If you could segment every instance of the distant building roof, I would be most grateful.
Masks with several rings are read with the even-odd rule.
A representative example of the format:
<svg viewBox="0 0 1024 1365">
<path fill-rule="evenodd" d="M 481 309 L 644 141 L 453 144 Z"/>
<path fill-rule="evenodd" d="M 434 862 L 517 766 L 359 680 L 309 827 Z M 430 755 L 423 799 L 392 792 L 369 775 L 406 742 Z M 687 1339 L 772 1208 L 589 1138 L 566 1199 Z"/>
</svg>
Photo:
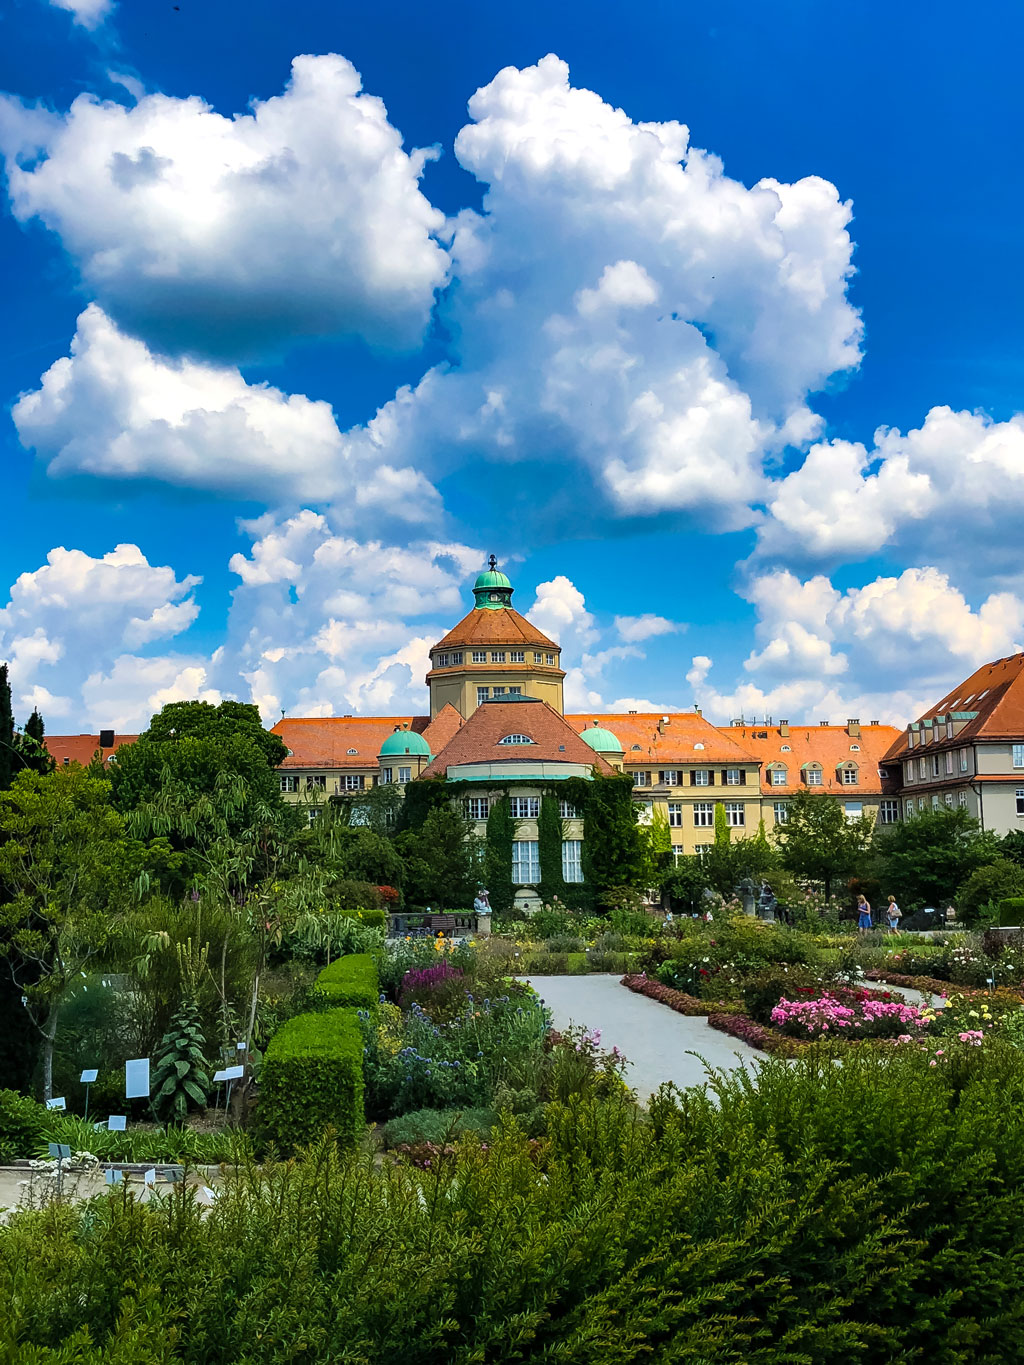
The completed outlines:
<svg viewBox="0 0 1024 1365">
<path fill-rule="evenodd" d="M 408 716 L 364 717 L 360 716 L 301 718 L 283 718 L 272 727 L 272 732 L 280 737 L 290 752 L 279 767 L 284 770 L 292 768 L 376 768 L 381 746 L 400 724 L 415 732 L 426 732 L 430 720 L 426 716 Z"/>
<path fill-rule="evenodd" d="M 100 749 L 100 734 L 58 735 L 45 734 L 44 739 L 45 746 L 58 766 L 63 766 L 66 759 L 69 764 L 73 762 L 86 766 L 90 763 L 97 752 L 101 752 L 105 762 L 123 745 L 134 743 L 139 736 L 135 734 L 115 734 L 113 745 Z"/>
<path fill-rule="evenodd" d="M 471 647 L 498 645 L 517 647 L 525 645 L 542 647 L 547 650 L 557 651 L 559 647 L 511 606 L 501 606 L 489 610 L 473 609 L 435 645 L 434 649 L 447 649 L 460 646 Z"/>
<path fill-rule="evenodd" d="M 822 771 L 822 783 L 812 790 L 846 794 L 853 800 L 859 795 L 879 795 L 898 788 L 898 771 L 888 781 L 880 778 L 879 769 L 899 732 L 893 726 L 868 724 L 849 727 L 856 731 L 852 735 L 845 725 L 791 725 L 783 727 L 765 724 L 731 728 L 727 731 L 761 760 L 761 792 L 784 797 L 806 788 L 804 774 L 809 766 L 819 765 Z M 838 776 L 839 766 L 852 763 L 858 767 L 858 782 L 847 786 Z M 776 785 L 772 781 L 772 772 L 785 767 L 787 782 Z"/>
<path fill-rule="evenodd" d="M 733 739 L 730 731 L 720 730 L 696 712 L 682 713 L 643 713 L 635 712 L 606 714 L 590 713 L 565 716 L 566 721 L 581 734 L 596 719 L 618 739 L 623 751 L 625 768 L 635 764 L 682 764 L 757 763 L 757 758 Z"/>
<path fill-rule="evenodd" d="M 929 748 L 954 747 L 970 740 L 1024 740 L 1024 653 L 1017 653 L 984 665 L 919 717 L 916 724 L 933 731 L 948 719 L 958 721 L 962 716 L 967 720 L 952 739 L 947 739 L 943 728 L 939 730 Z M 885 757 L 896 762 L 918 751 L 917 746 L 911 751 L 905 730 L 898 737 Z"/>
<path fill-rule="evenodd" d="M 543 700 L 530 698 L 497 698 L 480 704 L 446 746 L 425 770 L 422 777 L 443 776 L 449 767 L 478 763 L 510 763 L 522 761 L 525 767 L 539 763 L 562 763 L 596 769 L 606 775 L 612 775 L 616 770 L 584 742 L 574 728 Z"/>
</svg>

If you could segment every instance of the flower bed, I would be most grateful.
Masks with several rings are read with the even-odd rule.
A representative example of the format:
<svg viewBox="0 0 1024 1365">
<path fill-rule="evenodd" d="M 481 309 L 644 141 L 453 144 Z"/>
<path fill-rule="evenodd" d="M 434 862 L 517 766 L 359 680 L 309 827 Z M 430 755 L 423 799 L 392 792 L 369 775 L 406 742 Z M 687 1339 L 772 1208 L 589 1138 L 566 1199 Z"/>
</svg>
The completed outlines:
<svg viewBox="0 0 1024 1365">
<path fill-rule="evenodd" d="M 841 994 L 825 993 L 816 999 L 804 1000 L 781 999 L 771 1012 L 771 1023 L 777 1029 L 790 1036 L 819 1038 L 828 1034 L 845 1038 L 914 1036 L 923 1034 L 934 1022 L 934 1014 L 902 1001 L 878 999 L 865 992 L 847 992 Z"/>
<path fill-rule="evenodd" d="M 815 1041 L 784 1036 L 768 1027 L 757 1023 L 744 1014 L 715 1013 L 708 1016 L 707 1021 L 710 1027 L 737 1038 L 750 1046 L 774 1055 L 786 1058 L 793 1057 Z"/>
<path fill-rule="evenodd" d="M 718 1015 L 743 1015 L 743 1004 L 737 1001 L 712 1001 L 704 1000 L 667 986 L 642 974 L 638 975 L 625 975 L 620 982 L 629 989 L 668 1006 L 676 1012 L 690 1017 Z"/>
<path fill-rule="evenodd" d="M 864 971 L 865 979 L 907 988 L 912 988 L 922 992 L 947 996 L 952 989 L 950 981 L 924 976 L 912 976 L 876 968 L 869 968 Z M 957 992 L 963 994 L 983 994 L 984 991 L 969 987 L 957 987 Z"/>
</svg>

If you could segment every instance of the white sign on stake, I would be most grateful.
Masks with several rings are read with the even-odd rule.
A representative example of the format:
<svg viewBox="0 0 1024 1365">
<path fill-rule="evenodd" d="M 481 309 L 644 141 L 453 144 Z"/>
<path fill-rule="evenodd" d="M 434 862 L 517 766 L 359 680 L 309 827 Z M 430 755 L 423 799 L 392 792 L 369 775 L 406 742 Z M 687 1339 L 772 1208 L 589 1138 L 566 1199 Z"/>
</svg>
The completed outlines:
<svg viewBox="0 0 1024 1365">
<path fill-rule="evenodd" d="M 98 1075 L 98 1069 L 90 1069 L 81 1071 L 80 1083 L 88 1085 L 96 1082 Z"/>
<path fill-rule="evenodd" d="M 156 1173 L 155 1169 L 149 1169 L 144 1172 L 144 1180 L 145 1184 L 150 1186 L 155 1185 L 156 1179 Z"/>
<path fill-rule="evenodd" d="M 239 1041 L 236 1046 L 237 1051 L 246 1051 L 246 1045 L 244 1041 Z"/>
<path fill-rule="evenodd" d="M 240 1065 L 225 1068 L 215 1073 L 213 1078 L 214 1082 L 229 1082 L 241 1078 L 244 1074 L 244 1066 Z"/>
<path fill-rule="evenodd" d="M 66 1109 L 65 1097 L 55 1097 L 46 1101 L 46 1106 L 47 1110 L 58 1110 L 62 1111 Z"/>
<path fill-rule="evenodd" d="M 126 1131 L 126 1116 L 122 1116 L 110 1115 L 107 1124 L 108 1131 Z"/>
<path fill-rule="evenodd" d="M 150 1064 L 149 1057 L 145 1058 L 126 1061 L 126 1098 L 148 1098 L 150 1093 Z"/>
<path fill-rule="evenodd" d="M 108 1185 L 112 1185 L 123 1182 L 123 1171 L 119 1170 L 107 1169 L 105 1173 L 105 1180 Z"/>
</svg>

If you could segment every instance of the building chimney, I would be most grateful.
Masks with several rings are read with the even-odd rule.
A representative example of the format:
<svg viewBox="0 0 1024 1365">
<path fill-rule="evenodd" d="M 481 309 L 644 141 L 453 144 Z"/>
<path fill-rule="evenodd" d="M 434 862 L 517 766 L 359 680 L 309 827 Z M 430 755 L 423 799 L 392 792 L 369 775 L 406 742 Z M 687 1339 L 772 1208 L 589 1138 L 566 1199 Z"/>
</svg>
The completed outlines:
<svg viewBox="0 0 1024 1365">
<path fill-rule="evenodd" d="M 859 738 L 861 734 L 861 728 L 859 718 L 848 718 L 847 723 L 847 733 L 852 738 Z"/>
<path fill-rule="evenodd" d="M 99 731 L 99 746 L 101 749 L 114 748 L 114 740 L 115 732 L 111 729 Z"/>
<path fill-rule="evenodd" d="M 781 737 L 789 737 L 790 731 L 788 719 L 781 719 L 779 726 L 779 732 Z"/>
<path fill-rule="evenodd" d="M 659 732 L 663 733 L 670 722 L 669 716 L 663 715 L 658 724 Z"/>
<path fill-rule="evenodd" d="M 819 720 L 819 727 L 828 727 L 830 721 L 826 720 Z"/>
<path fill-rule="evenodd" d="M 877 720 L 872 720 L 870 723 L 870 727 L 876 727 L 880 725 L 880 722 Z"/>
<path fill-rule="evenodd" d="M 702 708 L 698 705 L 694 703 L 694 711 L 697 716 L 702 716 Z"/>
</svg>

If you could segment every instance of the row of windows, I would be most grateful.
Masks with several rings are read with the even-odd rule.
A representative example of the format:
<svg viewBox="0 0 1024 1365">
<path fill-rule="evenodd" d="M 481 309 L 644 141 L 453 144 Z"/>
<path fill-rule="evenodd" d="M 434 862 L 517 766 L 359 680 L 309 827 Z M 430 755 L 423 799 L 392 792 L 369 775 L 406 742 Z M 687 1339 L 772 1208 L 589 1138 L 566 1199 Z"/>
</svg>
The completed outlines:
<svg viewBox="0 0 1024 1365">
<path fill-rule="evenodd" d="M 493 696 L 495 698 L 505 695 L 522 695 L 522 686 L 496 686 L 492 688 L 485 686 L 477 686 L 477 704 L 479 705 Z"/>
<path fill-rule="evenodd" d="M 526 662 L 526 652 L 522 650 L 472 650 L 471 659 L 474 664 L 485 664 L 489 662 L 497 664 Z M 463 665 L 464 651 L 439 652 L 435 657 L 435 666 L 440 668 Z M 534 651 L 532 655 L 532 662 L 536 665 L 555 666 L 557 659 L 555 653 L 543 653 Z"/>
<path fill-rule="evenodd" d="M 540 797 L 518 797 L 512 796 L 510 800 L 510 813 L 514 819 L 538 819 L 540 811 Z M 466 814 L 469 819 L 480 821 L 488 819 L 492 804 L 490 797 L 471 797 L 466 801 Z M 578 819 L 578 811 L 567 800 L 559 800 L 559 815 L 561 819 Z"/>
<path fill-rule="evenodd" d="M 445 667 L 461 665 L 463 661 L 463 655 L 462 651 L 440 653 L 436 655 L 435 662 L 435 667 Z"/>
<path fill-rule="evenodd" d="M 411 767 L 399 767 L 396 769 L 389 767 L 381 768 L 380 775 L 380 782 L 383 784 L 390 784 L 395 781 L 401 785 L 408 784 L 411 779 Z M 397 771 L 397 780 L 395 775 Z"/>
<path fill-rule="evenodd" d="M 512 848 L 512 882 L 518 885 L 536 885 L 540 880 L 539 840 L 513 841 Z M 561 848 L 563 879 L 567 882 L 578 883 L 583 881 L 582 862 L 582 840 L 563 840 Z"/>
<path fill-rule="evenodd" d="M 487 650 L 473 650 L 471 656 L 472 662 L 476 664 L 484 664 L 488 662 L 488 657 L 491 663 L 524 663 L 526 658 L 523 650 L 513 650 L 509 651 L 501 650 L 491 651 L 489 655 Z"/>
<path fill-rule="evenodd" d="M 744 786 L 747 782 L 747 772 L 739 767 L 720 770 L 719 783 L 724 786 Z M 716 786 L 715 769 L 696 769 L 689 772 L 689 786 Z M 658 770 L 657 781 L 659 785 L 672 786 L 680 786 L 685 785 L 686 774 L 684 770 Z M 654 772 L 649 770 L 631 770 L 629 775 L 632 776 L 635 786 L 654 786 Z"/>
<path fill-rule="evenodd" d="M 948 791 L 943 794 L 942 798 L 937 794 L 931 795 L 929 804 L 932 810 L 938 810 L 942 804 L 951 809 L 954 805 L 954 792 Z M 926 798 L 922 796 L 916 799 L 916 808 L 914 798 L 907 799 L 905 805 L 905 812 L 908 819 L 913 817 L 915 810 L 922 813 L 926 808 Z M 967 791 L 961 791 L 956 794 L 956 804 L 960 807 L 967 807 Z M 1018 798 L 1018 814 L 1023 813 L 1020 800 Z M 1020 798 L 1024 797 L 1024 791 L 1020 791 L 1017 796 Z"/>
<path fill-rule="evenodd" d="M 908 783 L 914 781 L 917 776 L 923 781 L 929 777 L 937 778 L 941 775 L 940 768 L 944 768 L 945 776 L 952 776 L 956 766 L 962 774 L 968 772 L 968 748 L 961 748 L 957 751 L 947 750 L 943 756 L 937 753 L 927 758 L 923 755 L 916 760 L 908 760 L 904 765 L 905 779 Z M 1024 746 L 1014 746 L 1015 750 L 1019 747 L 1021 751 L 1022 766 L 1024 766 Z"/>
<path fill-rule="evenodd" d="M 286 793 L 296 793 L 300 791 L 300 779 L 304 792 L 324 792 L 327 788 L 327 779 L 325 775 L 308 775 L 301 779 L 298 774 L 279 774 L 280 791 Z M 336 779 L 338 791 L 363 791 L 366 786 L 366 777 L 362 774 L 345 774 Z M 402 769 L 407 775 L 399 781 L 409 782 L 410 769 Z M 381 774 L 381 781 L 386 782 L 392 779 Z M 383 772 L 390 773 L 390 769 Z"/>
</svg>

